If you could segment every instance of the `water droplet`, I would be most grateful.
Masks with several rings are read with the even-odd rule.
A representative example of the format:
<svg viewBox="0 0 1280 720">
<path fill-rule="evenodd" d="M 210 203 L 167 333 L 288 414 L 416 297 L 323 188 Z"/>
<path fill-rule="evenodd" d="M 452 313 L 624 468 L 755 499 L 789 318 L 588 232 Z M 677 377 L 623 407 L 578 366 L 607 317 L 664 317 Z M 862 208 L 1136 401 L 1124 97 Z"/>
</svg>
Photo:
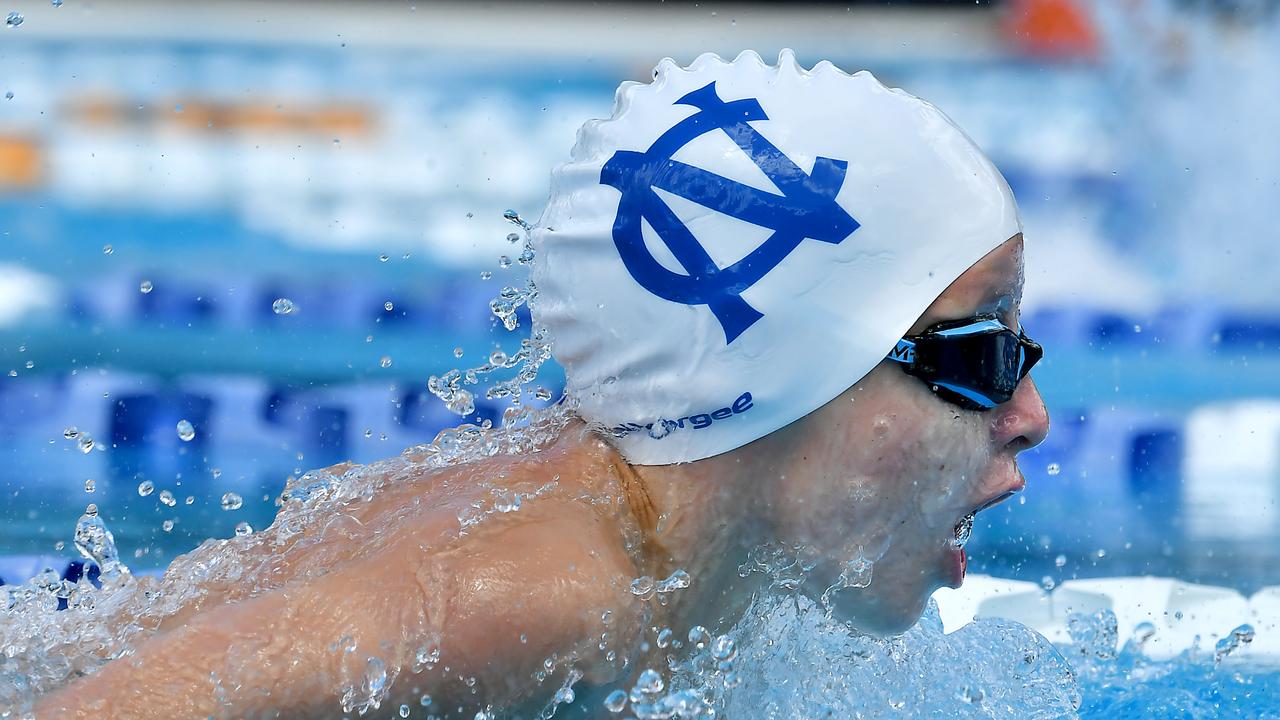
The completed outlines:
<svg viewBox="0 0 1280 720">
<path fill-rule="evenodd" d="M 10 11 L 6 18 L 6 25 L 10 28 L 20 26 L 24 21 L 24 17 L 19 11 Z"/>
<path fill-rule="evenodd" d="M 93 438 L 87 433 L 80 433 L 77 440 L 77 444 L 80 451 L 86 454 L 93 450 L 95 444 Z"/>
<path fill-rule="evenodd" d="M 499 267 L 505 269 L 511 267 L 512 261 L 510 257 L 506 255 L 500 255 L 498 261 Z"/>
<path fill-rule="evenodd" d="M 394 310 L 394 303 L 391 301 L 386 301 L 384 304 L 384 311 L 390 312 Z"/>
<path fill-rule="evenodd" d="M 1064 567 L 1067 561 L 1065 554 L 1060 554 L 1056 556 L 1054 563 L 1055 567 L 1060 568 Z"/>
<path fill-rule="evenodd" d="M 507 241 L 514 244 L 520 241 L 520 236 L 516 233 L 511 233 L 506 236 Z"/>
<path fill-rule="evenodd" d="M 54 545 L 55 551 L 62 551 L 65 547 L 65 541 L 57 541 Z"/>
<path fill-rule="evenodd" d="M 420 706 L 425 707 L 429 706 L 432 702 L 432 697 L 428 694 L 423 694 L 420 698 L 419 702 Z"/>
<path fill-rule="evenodd" d="M 733 640 L 728 635 L 721 635 L 716 638 L 711 647 L 711 651 L 712 657 L 719 661 L 723 662 L 732 660 L 736 653 L 736 648 Z"/>
<path fill-rule="evenodd" d="M 408 718 L 411 711 L 409 705 L 405 704 L 401 704 L 399 708 L 399 716 L 402 718 Z"/>
<path fill-rule="evenodd" d="M 691 628 L 688 634 L 688 641 L 697 649 L 701 650 L 710 642 L 711 638 L 706 628 L 700 625 L 696 625 Z"/>
<path fill-rule="evenodd" d="M 93 493 L 96 488 L 96 483 L 94 479 L 86 479 L 84 483 L 84 488 L 86 493 Z"/>
<path fill-rule="evenodd" d="M 176 506 L 176 500 L 171 491 L 167 490 L 162 490 L 159 495 L 159 501 L 163 504 L 170 507 Z"/>
<path fill-rule="evenodd" d="M 173 529 L 174 525 L 174 520 L 164 520 L 162 523 L 162 528 L 164 532 L 169 532 Z"/>
<path fill-rule="evenodd" d="M 109 255 L 113 254 L 114 250 L 112 245 L 108 244 L 103 246 L 103 251 L 102 249 L 104 255 Z"/>
<path fill-rule="evenodd" d="M 1053 577 L 1046 575 L 1041 578 L 1040 585 L 1043 590 L 1047 592 L 1052 591 L 1056 586 L 1056 582 Z"/>
<path fill-rule="evenodd" d="M 78 429 L 74 426 L 69 426 L 65 428 L 63 434 L 65 439 L 70 440 L 76 439 L 79 433 Z"/>
<path fill-rule="evenodd" d="M 534 391 L 534 397 L 539 400 L 545 401 L 551 399 L 552 395 L 550 391 L 545 388 L 539 387 Z"/>
<path fill-rule="evenodd" d="M 388 368 L 392 366 L 392 358 L 389 356 L 383 356 L 380 360 L 380 366 L 383 368 Z"/>
<path fill-rule="evenodd" d="M 235 535 L 242 537 L 250 535 L 253 531 L 252 527 L 249 523 L 242 521 L 235 526 Z"/>
<path fill-rule="evenodd" d="M 648 599 L 654 594 L 655 586 L 655 580 L 650 576 L 642 576 L 632 580 L 630 587 L 630 592 L 634 595 L 642 599 Z"/>
<path fill-rule="evenodd" d="M 554 696 L 554 702 L 558 704 L 569 704 L 574 702 L 576 696 L 571 687 L 561 687 Z"/>
<path fill-rule="evenodd" d="M 63 4 L 63 0 L 51 0 L 51 3 L 53 7 L 61 7 Z"/>
<path fill-rule="evenodd" d="M 184 504 L 188 505 L 192 505 L 193 504 L 195 500 L 194 496 L 187 496 L 184 500 Z"/>
<path fill-rule="evenodd" d="M 485 280 L 489 280 L 492 276 L 492 272 L 487 270 L 480 273 L 480 279 Z"/>
<path fill-rule="evenodd" d="M 658 633 L 656 641 L 659 648 L 666 648 L 670 645 L 674 632 L 669 628 L 664 628 Z"/>
<path fill-rule="evenodd" d="M 415 651 L 413 669 L 414 674 L 434 667 L 440 661 L 441 651 L 439 645 L 434 641 L 425 646 L 420 647 Z M 429 696 L 425 696 L 424 706 L 430 703 Z"/>
<path fill-rule="evenodd" d="M 643 696 L 654 696 L 661 692 L 664 688 L 665 684 L 660 674 L 651 668 L 646 668 L 639 676 L 633 690 Z"/>
<path fill-rule="evenodd" d="M 461 347 L 455 347 L 453 351 L 454 358 L 459 358 L 463 357 L 464 352 Z"/>
<path fill-rule="evenodd" d="M 670 574 L 667 578 L 658 582 L 655 587 L 656 592 L 663 594 L 668 593 L 687 588 L 691 583 L 691 577 L 684 569 L 677 569 Z"/>
<path fill-rule="evenodd" d="M 138 484 L 137 491 L 140 496 L 145 497 L 151 494 L 154 490 L 154 483 L 148 479 Z"/>
<path fill-rule="evenodd" d="M 1061 466 L 1057 463 L 1050 463 L 1047 467 L 1047 472 L 1050 476 L 1054 476 L 1058 475 L 1061 471 Z"/>
<path fill-rule="evenodd" d="M 503 218 L 511 222 L 517 222 L 520 218 L 519 214 L 513 209 L 506 209 L 503 214 Z"/>
<path fill-rule="evenodd" d="M 153 284 L 149 279 L 145 279 L 140 282 L 139 291 L 143 294 L 149 294 L 153 289 Z"/>
<path fill-rule="evenodd" d="M 14 93 L 11 91 L 6 91 L 5 94 L 5 99 L 10 100 L 14 98 Z"/>
<path fill-rule="evenodd" d="M 504 490 L 496 492 L 495 508 L 498 512 L 505 513 L 509 513 L 519 510 L 521 505 L 521 496 L 517 493 Z"/>
<path fill-rule="evenodd" d="M 276 315 L 288 315 L 295 311 L 295 306 L 293 301 L 287 298 L 278 298 L 273 302 L 272 309 Z"/>
<path fill-rule="evenodd" d="M 243 500 L 241 496 L 234 492 L 226 492 L 221 498 L 221 506 L 224 511 L 232 511 L 240 509 L 243 504 Z"/>
<path fill-rule="evenodd" d="M 195 438 L 195 430 L 193 425 L 187 419 L 182 419 L 177 423 L 176 428 L 178 436 L 183 442 L 188 442 Z"/>
<path fill-rule="evenodd" d="M 620 713 L 625 707 L 627 700 L 627 693 L 620 689 L 612 692 L 606 697 L 603 703 L 605 708 L 611 713 Z"/>
<path fill-rule="evenodd" d="M 668 435 L 678 426 L 676 422 L 660 418 L 649 426 L 648 431 L 648 435 L 655 439 L 662 439 Z"/>
<path fill-rule="evenodd" d="M 381 254 L 378 258 L 380 262 L 385 263 L 389 261 L 389 255 L 385 254 Z"/>
</svg>

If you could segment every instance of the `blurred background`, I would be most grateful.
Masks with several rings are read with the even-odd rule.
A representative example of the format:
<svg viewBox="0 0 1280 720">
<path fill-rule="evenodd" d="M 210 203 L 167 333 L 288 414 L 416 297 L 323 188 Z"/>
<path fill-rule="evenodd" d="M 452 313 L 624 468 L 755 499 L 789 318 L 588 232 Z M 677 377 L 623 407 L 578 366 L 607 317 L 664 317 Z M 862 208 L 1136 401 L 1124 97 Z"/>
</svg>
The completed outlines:
<svg viewBox="0 0 1280 720">
<path fill-rule="evenodd" d="M 1274 2 L 1175 2 L 1168 0 L 1007 0 L 1003 2 L 681 3 L 169 2 L 10 0 L 0 37 L 0 577 L 14 582 L 76 558 L 71 532 L 88 502 L 97 505 L 132 568 L 159 568 L 206 538 L 269 524 L 287 477 L 346 459 L 364 462 L 396 454 L 460 420 L 425 390 L 427 377 L 516 348 L 529 323 L 510 333 L 494 321 L 488 303 L 504 286 L 524 283 L 505 209 L 536 221 L 546 197 L 549 167 L 566 159 L 580 123 L 609 114 L 618 82 L 646 79 L 657 60 L 754 49 L 770 60 L 790 46 L 806 66 L 827 58 L 849 71 L 864 69 L 943 108 L 988 152 L 1010 180 L 1023 209 L 1027 241 L 1025 327 L 1047 350 L 1034 375 L 1052 411 L 1052 436 L 1021 461 L 1030 485 L 1020 498 L 978 517 L 970 570 L 1028 580 L 1153 573 L 1251 590 L 1280 582 L 1280 250 L 1271 216 L 1280 188 L 1279 26 Z M 471 420 L 498 420 L 501 405 L 481 400 Z M 542 382 L 556 391 L 561 377 L 549 367 Z"/>
</svg>

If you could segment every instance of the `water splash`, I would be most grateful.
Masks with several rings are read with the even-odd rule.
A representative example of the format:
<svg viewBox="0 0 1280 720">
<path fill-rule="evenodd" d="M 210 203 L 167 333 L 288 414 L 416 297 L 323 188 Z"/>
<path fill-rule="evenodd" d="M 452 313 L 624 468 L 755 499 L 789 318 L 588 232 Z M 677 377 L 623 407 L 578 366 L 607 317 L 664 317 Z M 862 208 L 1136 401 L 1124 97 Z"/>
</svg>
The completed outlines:
<svg viewBox="0 0 1280 720">
<path fill-rule="evenodd" d="M 551 346 L 545 329 L 535 327 L 528 337 L 523 338 L 517 351 L 510 354 L 500 349 L 491 353 L 487 362 L 472 368 L 451 370 L 439 376 L 430 376 L 427 389 L 443 402 L 450 411 L 465 416 L 475 412 L 474 394 L 463 386 L 478 385 L 484 378 L 497 371 L 516 370 L 510 378 L 493 382 L 486 390 L 485 397 L 489 399 L 507 399 L 511 402 L 508 411 L 515 415 L 509 420 L 518 422 L 526 392 L 540 400 L 549 400 L 549 394 L 529 387 L 535 380 L 540 369 L 551 357 Z M 522 287 L 504 286 L 489 304 L 492 315 L 509 332 L 520 328 L 518 310 L 536 304 L 537 290 L 530 279 Z M 508 241 L 519 242 L 523 237 L 523 247 L 517 261 L 523 266 L 529 266 L 534 260 L 530 225 L 513 210 L 504 212 L 504 218 L 518 226 L 523 233 L 509 233 Z M 511 265 L 508 259 L 504 267 Z M 504 424 L 510 421 L 504 416 Z"/>
<path fill-rule="evenodd" d="M 74 544 L 83 557 L 95 563 L 100 569 L 100 578 L 105 585 L 129 574 L 128 568 L 119 562 L 119 554 L 116 547 L 114 537 L 100 516 L 96 504 L 90 504 L 77 522 L 74 534 Z"/>
<path fill-rule="evenodd" d="M 656 696 L 652 689 L 660 686 L 651 675 L 627 697 L 637 718 L 950 717 L 1040 719 L 1073 717 L 1080 700 L 1071 668 L 1051 644 L 1033 631 L 1009 621 L 979 621 L 946 636 L 932 605 L 921 622 L 899 638 L 879 639 L 858 633 L 845 623 L 831 620 L 819 603 L 799 594 L 774 593 L 757 597 L 745 615 L 728 633 L 712 639 L 703 627 L 691 631 L 688 657 L 668 656 L 673 670 L 667 694 Z"/>
</svg>

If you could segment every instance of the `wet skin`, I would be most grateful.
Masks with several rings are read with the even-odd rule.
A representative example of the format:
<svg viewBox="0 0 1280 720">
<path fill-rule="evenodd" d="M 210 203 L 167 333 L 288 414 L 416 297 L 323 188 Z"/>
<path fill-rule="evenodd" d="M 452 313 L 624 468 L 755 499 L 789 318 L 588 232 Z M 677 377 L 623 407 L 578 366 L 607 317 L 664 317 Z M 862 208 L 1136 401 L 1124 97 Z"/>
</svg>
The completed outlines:
<svg viewBox="0 0 1280 720">
<path fill-rule="evenodd" d="M 438 715 L 464 704 L 467 718 L 487 701 L 499 706 L 530 694 L 549 699 L 563 675 L 540 685 L 531 679 L 548 656 L 573 657 L 586 686 L 620 681 L 645 663 L 633 650 L 643 626 L 727 625 L 761 580 L 736 574 L 745 551 L 764 542 L 805 546 L 821 560 L 805 589 L 816 596 L 838 581 L 842 565 L 860 552 L 874 561 L 870 586 L 833 592 L 833 610 L 869 632 L 898 632 L 914 623 L 933 589 L 960 581 L 952 539 L 955 522 L 984 504 L 1023 487 L 1014 456 L 1043 440 L 1048 428 L 1046 410 L 1030 377 L 1021 383 L 1012 400 L 986 413 L 964 411 L 940 400 L 920 381 L 885 361 L 846 392 L 804 419 L 731 453 L 684 465 L 630 468 L 604 440 L 578 421 L 567 426 L 553 445 L 531 455 L 493 458 L 443 470 L 407 469 L 370 498 L 357 498 L 307 524 L 285 543 L 267 543 L 278 524 L 239 542 L 251 575 L 208 585 L 206 594 L 153 621 L 159 628 L 132 654 L 42 699 L 36 710 L 39 718 L 331 716 L 338 711 L 340 688 L 363 673 L 368 656 L 402 668 L 382 711 L 430 692 Z M 1015 328 L 1022 283 L 1022 239 L 1016 235 L 972 267 L 942 294 L 911 329 L 994 310 Z M 627 590 L 633 577 L 665 574 L 676 568 L 688 570 L 694 583 L 665 606 L 639 600 Z M 475 502 L 491 504 L 495 487 L 527 493 L 549 487 L 515 512 L 496 514 L 463 531 L 458 518 Z M 411 673 L 415 650 L 437 641 L 442 659 L 433 671 Z M 596 646 L 606 631 L 615 661 Z M 456 678 L 475 677 L 475 693 Z"/>
</svg>

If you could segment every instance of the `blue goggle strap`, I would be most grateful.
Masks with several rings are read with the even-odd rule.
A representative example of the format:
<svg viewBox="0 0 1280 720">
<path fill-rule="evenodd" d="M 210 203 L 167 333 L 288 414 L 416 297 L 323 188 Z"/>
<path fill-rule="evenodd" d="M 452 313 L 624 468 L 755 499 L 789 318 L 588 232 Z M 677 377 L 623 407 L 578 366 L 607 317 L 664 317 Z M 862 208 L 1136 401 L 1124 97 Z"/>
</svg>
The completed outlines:
<svg viewBox="0 0 1280 720">
<path fill-rule="evenodd" d="M 910 365 L 915 362 L 915 342 L 904 338 L 899 340 L 893 349 L 887 356 L 888 360 Z"/>
</svg>

